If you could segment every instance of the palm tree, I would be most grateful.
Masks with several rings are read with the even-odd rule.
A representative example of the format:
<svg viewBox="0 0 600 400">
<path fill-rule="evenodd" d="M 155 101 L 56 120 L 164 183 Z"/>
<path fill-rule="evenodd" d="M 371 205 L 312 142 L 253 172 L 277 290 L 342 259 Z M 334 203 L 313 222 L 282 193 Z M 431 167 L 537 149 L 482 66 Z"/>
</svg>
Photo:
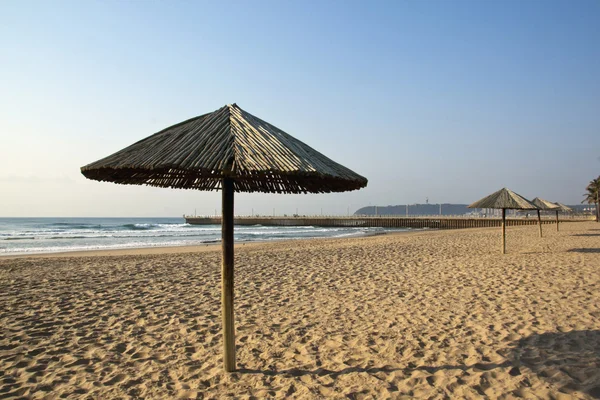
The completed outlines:
<svg viewBox="0 0 600 400">
<path fill-rule="evenodd" d="M 600 222 L 600 211 L 599 207 L 600 199 L 600 175 L 598 178 L 594 179 L 590 182 L 586 188 L 587 192 L 583 195 L 584 199 L 582 203 L 594 204 L 596 209 L 596 222 Z"/>
</svg>

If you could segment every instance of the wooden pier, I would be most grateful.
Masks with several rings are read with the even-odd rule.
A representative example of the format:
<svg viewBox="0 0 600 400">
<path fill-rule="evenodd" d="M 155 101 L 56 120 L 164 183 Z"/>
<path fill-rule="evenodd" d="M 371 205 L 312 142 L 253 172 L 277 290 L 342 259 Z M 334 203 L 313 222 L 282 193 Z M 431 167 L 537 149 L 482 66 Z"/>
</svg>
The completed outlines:
<svg viewBox="0 0 600 400">
<path fill-rule="evenodd" d="M 408 228 L 455 229 L 497 227 L 501 227 L 501 218 L 496 218 L 437 217 L 433 216 L 423 217 L 392 217 L 372 216 L 360 217 L 356 216 L 346 217 L 288 217 L 284 216 L 264 217 L 238 216 L 234 218 L 234 225 L 292 226 L 348 227 L 372 227 L 395 228 Z M 198 217 L 192 216 L 184 216 L 187 223 L 197 225 L 221 225 L 221 216 Z M 514 218 L 506 220 L 508 226 L 537 225 L 537 218 Z M 556 224 L 556 219 L 542 219 L 542 224 Z M 586 219 L 578 219 L 564 218 L 559 222 L 571 222 L 582 221 Z"/>
</svg>

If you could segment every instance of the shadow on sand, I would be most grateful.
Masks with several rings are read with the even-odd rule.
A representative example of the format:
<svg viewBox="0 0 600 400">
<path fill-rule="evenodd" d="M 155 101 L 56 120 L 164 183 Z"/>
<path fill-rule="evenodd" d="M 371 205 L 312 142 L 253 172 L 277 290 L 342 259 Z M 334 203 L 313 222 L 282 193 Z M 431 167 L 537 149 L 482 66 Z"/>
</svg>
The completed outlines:
<svg viewBox="0 0 600 400">
<path fill-rule="evenodd" d="M 542 379 L 558 386 L 560 391 L 567 394 L 577 391 L 583 392 L 595 398 L 600 398 L 600 330 L 582 330 L 583 331 L 557 332 L 531 335 L 516 342 L 513 353 L 513 358 L 517 363 L 528 368 Z"/>
<path fill-rule="evenodd" d="M 576 248 L 568 250 L 568 252 L 588 253 L 600 253 L 600 248 Z"/>
<path fill-rule="evenodd" d="M 402 368 L 382 367 L 350 367 L 337 371 L 330 370 L 323 368 L 318 368 L 314 370 L 307 370 L 296 368 L 278 371 L 274 370 L 239 369 L 237 372 L 249 374 L 260 374 L 272 376 L 280 375 L 283 376 L 302 376 L 306 375 L 317 376 L 329 376 L 333 378 L 343 375 L 353 373 L 366 373 L 370 374 L 383 373 L 390 373 L 398 371 L 402 371 L 407 374 L 409 374 L 414 371 L 422 370 L 432 374 L 441 370 L 461 370 L 466 371 L 472 368 L 483 370 L 489 370 L 506 367 L 513 365 L 509 360 L 501 364 L 489 363 L 478 363 L 471 365 L 445 365 L 432 367 L 428 366 L 419 366 Z"/>
<path fill-rule="evenodd" d="M 596 233 L 591 234 L 588 233 L 584 234 L 575 234 L 571 236 L 582 237 L 600 237 L 600 233 L 596 234 Z"/>
<path fill-rule="evenodd" d="M 473 369 L 488 371 L 500 368 L 510 368 L 509 374 L 515 376 L 522 374 L 524 368 L 529 369 L 541 379 L 558 387 L 560 392 L 568 394 L 575 392 L 582 392 L 594 398 L 600 398 L 600 330 L 586 330 L 584 331 L 556 332 L 530 335 L 512 344 L 506 353 L 507 361 L 499 364 L 495 363 L 479 363 L 472 365 L 418 366 L 401 368 L 385 367 L 378 368 L 350 367 L 336 371 L 320 368 L 314 370 L 297 368 L 282 370 L 239 369 L 238 372 L 244 374 L 260 374 L 270 376 L 282 376 L 295 377 L 307 375 L 316 376 L 328 376 L 334 379 L 342 375 L 354 373 L 384 374 L 401 371 L 408 377 L 413 371 L 420 370 L 426 371 L 432 374 L 440 370 L 461 370 L 465 371 Z"/>
</svg>

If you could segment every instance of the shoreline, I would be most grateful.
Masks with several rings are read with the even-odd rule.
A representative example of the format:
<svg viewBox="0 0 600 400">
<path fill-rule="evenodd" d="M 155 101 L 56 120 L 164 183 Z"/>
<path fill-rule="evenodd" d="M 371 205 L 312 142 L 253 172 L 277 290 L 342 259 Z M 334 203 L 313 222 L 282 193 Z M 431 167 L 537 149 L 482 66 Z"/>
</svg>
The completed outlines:
<svg viewBox="0 0 600 400">
<path fill-rule="evenodd" d="M 0 260 L 30 258 L 51 258 L 74 257 L 118 256 L 131 255 L 151 255 L 166 254 L 189 253 L 211 251 L 216 251 L 221 249 L 221 240 L 214 242 L 193 245 L 165 246 L 131 247 L 132 248 L 109 249 L 80 250 L 38 253 L 18 254 L 0 254 Z M 303 241 L 349 240 L 354 239 L 365 239 L 371 237 L 390 235 L 407 234 L 413 234 L 427 232 L 434 232 L 437 230 L 431 229 L 414 229 L 402 231 L 372 232 L 361 235 L 346 237 L 303 238 L 254 241 L 236 242 L 234 248 L 288 244 Z"/>
<path fill-rule="evenodd" d="M 42 253 L 18 254 L 0 254 L 0 261 L 12 259 L 45 258 L 85 257 L 116 256 L 138 256 L 149 255 L 199 253 L 222 250 L 220 239 L 218 242 L 202 243 L 195 245 L 167 246 L 145 247 L 137 247 L 117 249 L 103 249 L 66 251 Z M 286 246 L 300 242 L 330 242 L 356 240 L 363 240 L 369 238 L 402 235 L 430 235 L 454 232 L 481 232 L 499 230 L 497 227 L 485 227 L 483 228 L 453 229 L 452 230 L 434 229 L 412 229 L 400 231 L 396 231 L 374 232 L 358 236 L 344 237 L 330 237 L 286 239 L 258 241 L 238 242 L 234 245 L 235 249 L 276 246 Z M 510 227 L 510 230 L 518 230 L 531 229 L 531 227 L 525 226 L 518 226 L 516 227 Z"/>
</svg>

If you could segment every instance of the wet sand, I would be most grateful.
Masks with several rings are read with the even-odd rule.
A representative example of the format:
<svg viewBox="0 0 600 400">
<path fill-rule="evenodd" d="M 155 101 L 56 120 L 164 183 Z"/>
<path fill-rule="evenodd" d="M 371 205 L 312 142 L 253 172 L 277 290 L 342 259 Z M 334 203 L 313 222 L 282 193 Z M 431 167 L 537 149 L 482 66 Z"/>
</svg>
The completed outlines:
<svg viewBox="0 0 600 400">
<path fill-rule="evenodd" d="M 539 238 L 536 226 L 507 228 L 507 255 L 500 254 L 499 228 L 439 231 L 349 239 L 297 241 L 236 246 L 236 338 L 239 373 L 223 373 L 220 309 L 220 248 L 139 250 L 0 259 L 0 398 L 224 398 L 448 398 L 600 398 L 600 223 L 562 223 L 558 233 L 554 225 L 544 226 L 545 238 Z"/>
</svg>

